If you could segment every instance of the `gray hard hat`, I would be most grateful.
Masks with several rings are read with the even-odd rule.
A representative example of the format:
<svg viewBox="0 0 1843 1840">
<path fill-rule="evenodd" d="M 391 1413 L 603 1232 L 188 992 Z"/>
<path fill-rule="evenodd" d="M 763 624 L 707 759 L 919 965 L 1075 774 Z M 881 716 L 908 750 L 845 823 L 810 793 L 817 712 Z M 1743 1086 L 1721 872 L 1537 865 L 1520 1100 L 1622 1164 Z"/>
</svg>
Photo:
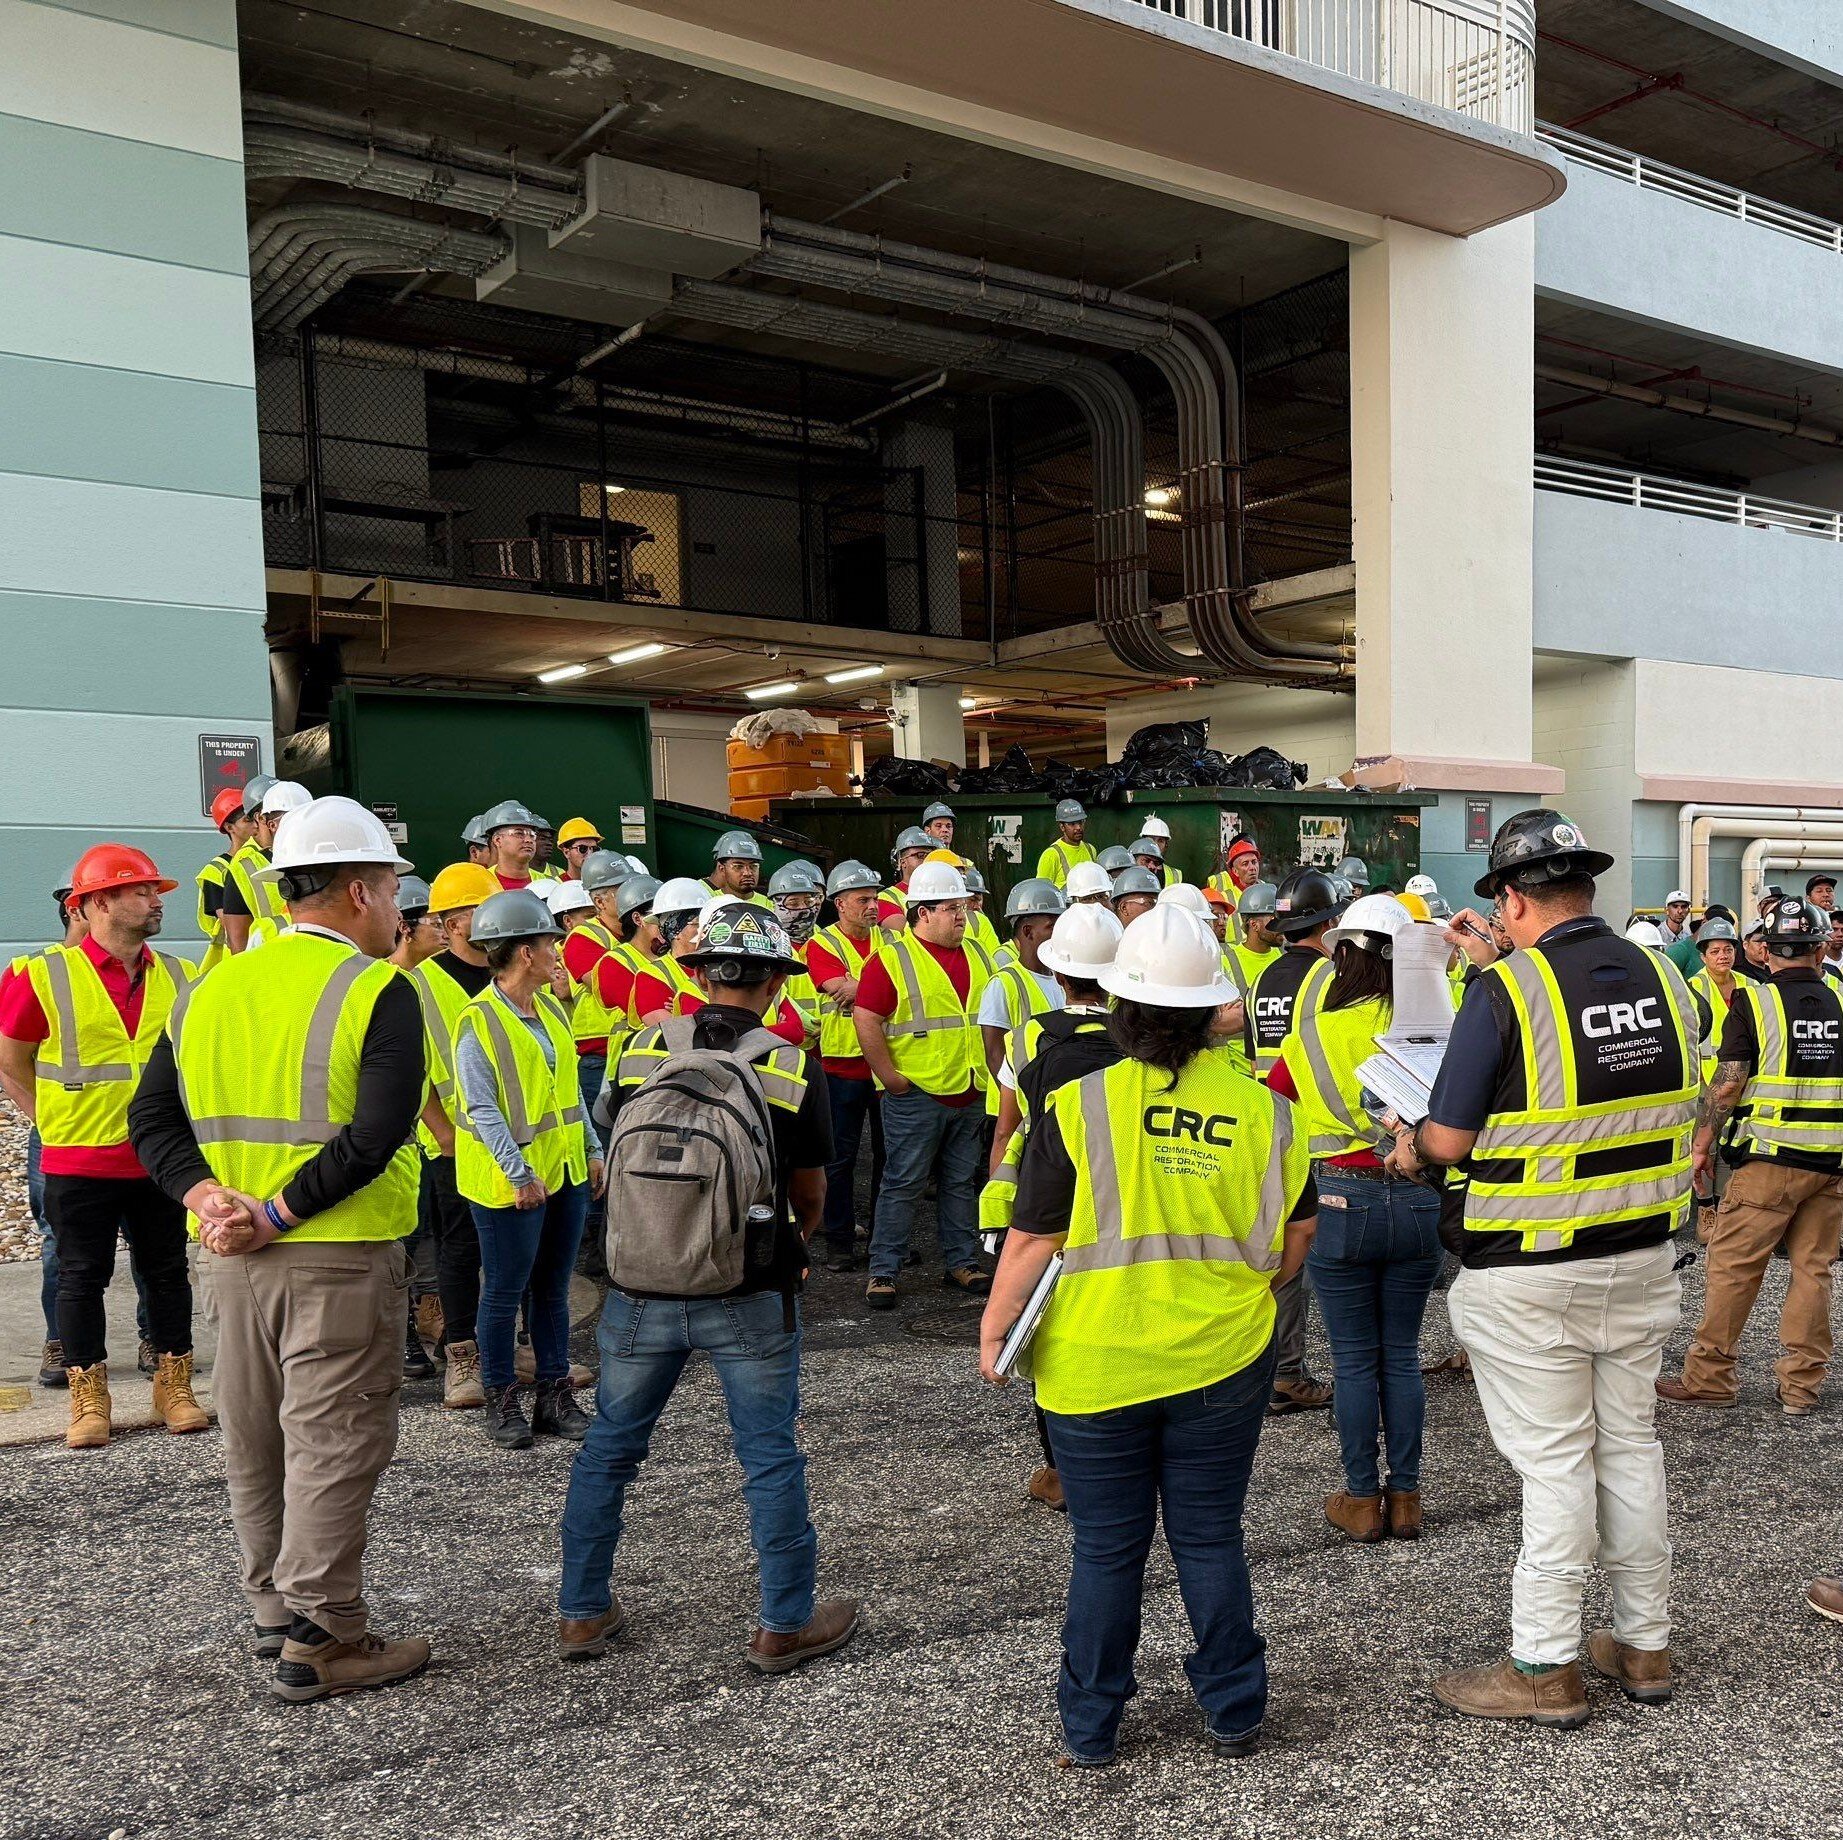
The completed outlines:
<svg viewBox="0 0 1843 1840">
<path fill-rule="evenodd" d="M 713 849 L 713 863 L 728 860 L 749 861 L 759 863 L 763 860 L 761 846 L 755 837 L 747 831 L 734 828 L 719 837 Z"/>
<path fill-rule="evenodd" d="M 484 824 L 483 814 L 475 814 L 464 825 L 461 835 L 461 839 L 465 847 L 475 847 L 484 846 L 488 841 L 488 834 Z"/>
<path fill-rule="evenodd" d="M 1067 904 L 1064 894 L 1049 879 L 1032 877 L 1019 882 L 1011 888 L 1005 902 L 1004 917 L 1009 921 L 1033 917 L 1053 917 L 1063 912 Z"/>
<path fill-rule="evenodd" d="M 615 904 L 618 917 L 625 923 L 640 908 L 650 906 L 661 885 L 657 879 L 648 875 L 631 874 L 620 882 L 616 891 Z"/>
<path fill-rule="evenodd" d="M 242 809 L 246 815 L 258 811 L 264 796 L 277 782 L 276 776 L 259 773 L 242 788 Z"/>
<path fill-rule="evenodd" d="M 1111 875 L 1133 866 L 1131 854 L 1125 845 L 1116 844 L 1108 846 L 1100 851 L 1097 860 L 1098 864 Z"/>
<path fill-rule="evenodd" d="M 688 966 L 712 967 L 727 963 L 766 973 L 804 969 L 785 930 L 773 914 L 748 902 L 728 902 L 715 909 L 702 924 L 698 948 L 679 961 Z"/>
<path fill-rule="evenodd" d="M 1276 910 L 1277 888 L 1274 883 L 1263 880 L 1252 883 L 1236 897 L 1236 909 L 1241 915 L 1258 918 L 1273 915 Z"/>
<path fill-rule="evenodd" d="M 404 875 L 399 878 L 397 894 L 397 904 L 400 914 L 420 914 L 428 911 L 432 898 L 429 884 L 421 878 L 413 875 Z"/>
<path fill-rule="evenodd" d="M 917 849 L 930 851 L 937 847 L 937 841 L 918 826 L 910 825 L 899 832 L 891 851 L 891 859 L 894 863 L 905 851 Z"/>
<path fill-rule="evenodd" d="M 971 895 L 983 897 L 987 891 L 987 885 L 982 873 L 970 866 L 961 872 L 963 881 Z"/>
<path fill-rule="evenodd" d="M 1353 854 L 1348 854 L 1338 863 L 1334 875 L 1350 884 L 1353 889 L 1360 892 L 1368 887 L 1370 879 L 1367 865 L 1363 859 Z"/>
<path fill-rule="evenodd" d="M 835 866 L 825 881 L 825 892 L 830 898 L 852 891 L 880 890 L 883 884 L 883 876 L 867 865 L 854 859 L 846 859 Z"/>
<path fill-rule="evenodd" d="M 1159 878 L 1150 871 L 1136 864 L 1116 873 L 1113 879 L 1113 897 L 1116 901 L 1125 896 L 1139 894 L 1157 896 L 1161 891 L 1162 884 Z"/>
<path fill-rule="evenodd" d="M 805 858 L 794 858 L 785 867 L 802 869 L 823 889 L 825 878 L 825 872 L 817 863 Z"/>
<path fill-rule="evenodd" d="M 923 812 L 921 822 L 923 826 L 941 819 L 954 820 L 955 814 L 951 807 L 943 802 L 937 801 L 927 806 Z"/>
<path fill-rule="evenodd" d="M 501 891 L 484 901 L 475 909 L 470 939 L 476 946 L 561 936 L 562 930 L 543 897 L 526 888 Z"/>
<path fill-rule="evenodd" d="M 1350 879 L 1340 874 L 1333 873 L 1328 878 L 1339 899 L 1346 903 L 1355 898 L 1357 890 Z"/>
<path fill-rule="evenodd" d="M 619 852 L 604 849 L 591 852 L 584 860 L 579 878 L 585 890 L 592 894 L 604 889 L 617 888 L 633 876 L 634 872 L 627 858 Z"/>
<path fill-rule="evenodd" d="M 1142 835 L 1128 847 L 1129 856 L 1136 857 L 1149 855 L 1155 857 L 1162 865 L 1164 850 L 1162 842 L 1154 837 Z"/>
<path fill-rule="evenodd" d="M 532 827 L 541 833 L 549 834 L 554 836 L 556 827 L 546 818 L 539 814 L 533 812 L 531 816 Z"/>
<path fill-rule="evenodd" d="M 498 828 L 528 828 L 536 830 L 542 827 L 542 821 L 527 807 L 517 800 L 509 799 L 495 804 L 480 815 L 478 822 L 484 835 L 482 840 L 488 840 Z"/>
<path fill-rule="evenodd" d="M 1732 923 L 1717 917 L 1705 921 L 1694 933 L 1694 944 L 1699 951 L 1715 943 L 1724 942 L 1738 945 L 1738 937 Z"/>
<path fill-rule="evenodd" d="M 1055 821 L 1059 824 L 1069 824 L 1085 822 L 1087 814 L 1079 799 L 1065 798 L 1058 802 L 1054 811 Z"/>
<path fill-rule="evenodd" d="M 813 866 L 803 862 L 790 862 L 777 869 L 770 878 L 767 891 L 771 898 L 805 894 L 815 896 L 823 896 L 824 885 Z"/>
</svg>

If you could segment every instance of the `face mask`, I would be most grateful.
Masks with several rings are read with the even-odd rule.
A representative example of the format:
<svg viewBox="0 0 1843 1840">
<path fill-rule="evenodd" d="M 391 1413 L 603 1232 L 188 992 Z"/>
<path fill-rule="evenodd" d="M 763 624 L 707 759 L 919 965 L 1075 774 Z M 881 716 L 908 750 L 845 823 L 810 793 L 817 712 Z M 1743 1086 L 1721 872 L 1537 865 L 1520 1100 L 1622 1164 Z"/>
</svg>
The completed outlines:
<svg viewBox="0 0 1843 1840">
<path fill-rule="evenodd" d="M 809 908 L 802 911 L 793 911 L 784 900 L 775 900 L 774 905 L 778 919 L 787 932 L 792 943 L 797 947 L 806 944 L 816 928 L 817 908 Z"/>
</svg>

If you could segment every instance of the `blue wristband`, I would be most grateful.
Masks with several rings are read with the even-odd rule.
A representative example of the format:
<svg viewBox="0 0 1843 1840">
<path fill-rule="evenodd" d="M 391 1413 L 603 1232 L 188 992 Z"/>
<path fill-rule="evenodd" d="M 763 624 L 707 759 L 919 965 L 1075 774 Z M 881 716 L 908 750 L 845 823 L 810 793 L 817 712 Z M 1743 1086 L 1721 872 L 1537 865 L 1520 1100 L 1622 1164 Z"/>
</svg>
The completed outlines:
<svg viewBox="0 0 1843 1840">
<path fill-rule="evenodd" d="M 275 1200 L 271 1199 L 264 1202 L 263 1207 L 264 1214 L 278 1235 L 287 1235 L 292 1229 L 292 1223 L 288 1222 L 280 1213 Z"/>
</svg>

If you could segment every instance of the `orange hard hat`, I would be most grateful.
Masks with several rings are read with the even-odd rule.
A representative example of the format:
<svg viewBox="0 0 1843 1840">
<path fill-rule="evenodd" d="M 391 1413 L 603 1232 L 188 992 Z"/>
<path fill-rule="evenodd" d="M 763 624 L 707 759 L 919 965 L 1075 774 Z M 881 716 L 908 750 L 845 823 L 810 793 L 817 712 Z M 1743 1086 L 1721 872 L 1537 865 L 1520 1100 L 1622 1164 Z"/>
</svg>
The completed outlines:
<svg viewBox="0 0 1843 1840">
<path fill-rule="evenodd" d="M 117 843 L 100 843 L 85 851 L 72 871 L 71 898 L 80 901 L 88 896 L 113 889 L 152 884 L 158 893 L 170 892 L 178 886 L 175 880 L 163 877 L 151 858 L 140 849 Z"/>
<path fill-rule="evenodd" d="M 1234 912 L 1235 904 L 1222 890 L 1211 886 L 1206 886 L 1203 891 L 1205 901 L 1211 905 L 1230 913 Z"/>
<path fill-rule="evenodd" d="M 221 832 L 230 818 L 241 814 L 243 795 L 241 789 L 233 790 L 227 789 L 215 795 L 210 808 L 210 815 L 216 828 Z"/>
</svg>

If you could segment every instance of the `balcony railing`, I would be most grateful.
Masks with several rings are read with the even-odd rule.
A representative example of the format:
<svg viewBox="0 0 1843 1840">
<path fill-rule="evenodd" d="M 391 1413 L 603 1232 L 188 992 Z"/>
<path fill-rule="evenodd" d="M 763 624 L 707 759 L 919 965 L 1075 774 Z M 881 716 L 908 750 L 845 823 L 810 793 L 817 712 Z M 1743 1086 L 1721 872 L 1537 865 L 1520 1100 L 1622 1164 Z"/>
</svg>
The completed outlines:
<svg viewBox="0 0 1843 1840">
<path fill-rule="evenodd" d="M 1535 457 L 1535 484 L 1541 489 L 1757 529 L 1781 531 L 1831 542 L 1843 542 L 1843 511 L 1546 454 Z"/>
<path fill-rule="evenodd" d="M 1843 224 L 1797 209 L 1562 128 L 1539 123 L 1537 136 L 1565 157 L 1640 188 L 1661 192 L 1729 217 L 1755 224 L 1843 256 Z"/>
<path fill-rule="evenodd" d="M 1532 131 L 1535 0 L 1138 0 L 1151 9 L 1507 130 L 1524 133 Z"/>
</svg>

